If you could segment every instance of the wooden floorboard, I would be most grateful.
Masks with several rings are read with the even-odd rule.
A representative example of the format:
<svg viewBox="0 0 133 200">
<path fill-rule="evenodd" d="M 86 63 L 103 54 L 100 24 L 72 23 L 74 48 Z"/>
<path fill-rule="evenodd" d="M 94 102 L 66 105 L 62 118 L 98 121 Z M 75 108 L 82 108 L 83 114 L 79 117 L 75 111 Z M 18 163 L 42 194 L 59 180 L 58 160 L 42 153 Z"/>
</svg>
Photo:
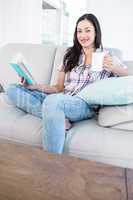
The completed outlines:
<svg viewBox="0 0 133 200">
<path fill-rule="evenodd" d="M 0 200 L 67 200 L 127 200 L 127 197 L 125 183 L 125 169 L 123 168 L 115 167 L 110 165 L 102 164 L 69 156 L 52 154 L 43 151 L 43 150 L 35 148 L 25 145 L 20 145 L 4 143 L 0 142 Z M 127 175 L 129 183 L 128 185 L 129 199 L 132 200 L 133 192 L 132 181 L 133 179 L 132 172 L 128 171 Z"/>
<path fill-rule="evenodd" d="M 127 178 L 127 184 L 128 196 L 128 200 L 133 200 L 133 170 L 132 169 L 128 169 L 126 170 Z"/>
</svg>

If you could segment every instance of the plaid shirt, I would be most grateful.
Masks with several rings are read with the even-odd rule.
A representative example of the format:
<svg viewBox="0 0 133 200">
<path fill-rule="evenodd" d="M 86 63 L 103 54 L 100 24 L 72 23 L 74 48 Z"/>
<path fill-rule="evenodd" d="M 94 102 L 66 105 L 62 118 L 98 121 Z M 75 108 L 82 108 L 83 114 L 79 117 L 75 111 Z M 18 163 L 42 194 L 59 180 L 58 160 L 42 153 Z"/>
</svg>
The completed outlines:
<svg viewBox="0 0 133 200">
<path fill-rule="evenodd" d="M 85 55 L 82 53 L 80 56 L 79 60 L 78 65 L 74 67 L 71 71 L 66 73 L 65 77 L 64 86 L 64 93 L 66 94 L 75 95 L 80 91 L 87 85 L 99 80 L 104 79 L 109 77 L 114 76 L 113 73 L 108 71 L 104 69 L 101 71 L 92 71 L 91 69 L 91 65 L 85 65 Z M 64 66 L 63 66 L 59 69 L 62 70 L 64 69 Z"/>
</svg>

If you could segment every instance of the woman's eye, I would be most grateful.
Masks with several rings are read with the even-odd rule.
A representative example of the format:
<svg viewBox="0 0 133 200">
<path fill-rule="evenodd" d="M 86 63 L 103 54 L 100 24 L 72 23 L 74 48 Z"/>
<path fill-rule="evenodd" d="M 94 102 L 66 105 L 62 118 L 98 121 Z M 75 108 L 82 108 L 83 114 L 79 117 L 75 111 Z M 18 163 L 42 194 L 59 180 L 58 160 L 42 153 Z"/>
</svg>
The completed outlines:
<svg viewBox="0 0 133 200">
<path fill-rule="evenodd" d="M 81 30 L 77 30 L 77 33 L 81 33 L 82 31 Z"/>
<path fill-rule="evenodd" d="M 90 32 L 92 30 L 86 30 L 86 32 Z"/>
</svg>

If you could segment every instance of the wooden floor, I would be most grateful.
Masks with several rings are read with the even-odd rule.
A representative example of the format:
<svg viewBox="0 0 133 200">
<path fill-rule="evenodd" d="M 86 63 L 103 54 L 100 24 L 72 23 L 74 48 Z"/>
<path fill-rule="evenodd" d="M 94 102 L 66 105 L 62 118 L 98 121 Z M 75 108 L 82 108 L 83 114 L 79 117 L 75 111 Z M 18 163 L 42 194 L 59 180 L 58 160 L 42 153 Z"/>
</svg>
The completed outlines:
<svg viewBox="0 0 133 200">
<path fill-rule="evenodd" d="M 133 200 L 133 170 L 122 168 L 115 167 L 108 165 L 101 164 L 64 155 L 56 155 L 44 152 L 43 150 L 24 145 L 9 144 L 0 140 L 0 200 Z"/>
</svg>

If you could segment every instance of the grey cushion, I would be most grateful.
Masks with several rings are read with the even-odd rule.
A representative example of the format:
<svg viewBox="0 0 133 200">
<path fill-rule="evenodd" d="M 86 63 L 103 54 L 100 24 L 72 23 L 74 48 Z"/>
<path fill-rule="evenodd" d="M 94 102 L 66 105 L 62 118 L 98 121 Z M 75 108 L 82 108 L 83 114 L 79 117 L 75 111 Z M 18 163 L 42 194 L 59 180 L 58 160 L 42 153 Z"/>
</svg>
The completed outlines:
<svg viewBox="0 0 133 200">
<path fill-rule="evenodd" d="M 101 108 L 99 112 L 98 119 L 99 125 L 107 127 L 105 126 L 112 126 L 123 123 L 132 121 L 133 119 L 133 104 L 129 104 L 131 105 L 123 106 L 109 106 Z"/>
<path fill-rule="evenodd" d="M 116 125 L 112 126 L 111 128 L 115 129 L 120 130 L 133 131 L 133 121 L 129 122 L 127 122 Z M 133 133 L 132 131 L 131 133 Z"/>
</svg>

